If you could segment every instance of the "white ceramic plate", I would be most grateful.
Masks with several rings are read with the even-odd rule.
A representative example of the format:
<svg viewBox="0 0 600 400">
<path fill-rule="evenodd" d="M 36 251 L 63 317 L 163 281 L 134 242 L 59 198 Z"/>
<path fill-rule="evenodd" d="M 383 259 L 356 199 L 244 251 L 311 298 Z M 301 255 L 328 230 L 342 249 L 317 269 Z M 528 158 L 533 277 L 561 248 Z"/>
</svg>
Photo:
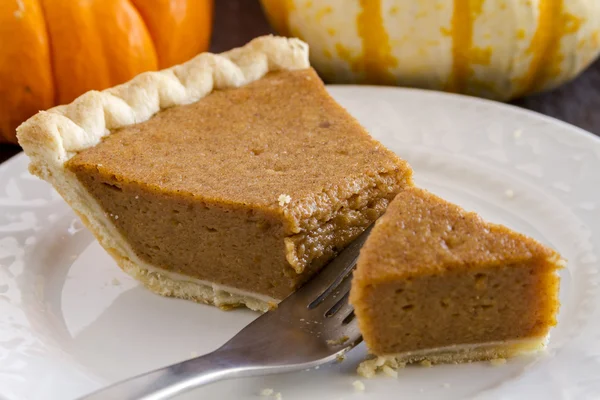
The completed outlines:
<svg viewBox="0 0 600 400">
<path fill-rule="evenodd" d="M 343 363 L 298 373 L 222 382 L 196 391 L 184 398 L 258 399 L 262 388 L 272 388 L 286 399 L 380 399 L 384 398 L 455 399 L 469 398 L 502 399 L 600 399 L 600 291 L 599 284 L 600 214 L 600 140 L 576 128 L 542 116 L 497 103 L 427 91 L 349 86 L 329 88 L 333 95 L 370 130 L 375 137 L 413 164 L 417 183 L 493 221 L 506 224 L 557 248 L 570 263 L 562 273 L 561 298 L 563 305 L 546 354 L 514 359 L 499 368 L 486 363 L 432 367 L 409 367 L 401 371 L 397 379 L 386 377 L 364 380 L 366 391 L 354 392 L 355 366 L 366 355 L 364 345 L 354 349 Z M 9 399 L 71 399 L 107 384 L 143 372 L 213 350 L 257 316 L 246 309 L 224 312 L 212 307 L 150 294 L 122 272 L 50 187 L 26 173 L 27 157 L 20 155 L 0 166 L 0 396 Z"/>
</svg>

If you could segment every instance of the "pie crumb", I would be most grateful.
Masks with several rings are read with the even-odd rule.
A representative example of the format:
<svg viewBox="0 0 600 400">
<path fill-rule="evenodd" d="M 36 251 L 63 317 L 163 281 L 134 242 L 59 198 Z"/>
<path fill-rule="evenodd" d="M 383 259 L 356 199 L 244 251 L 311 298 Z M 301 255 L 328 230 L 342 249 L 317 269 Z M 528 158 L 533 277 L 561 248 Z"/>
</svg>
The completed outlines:
<svg viewBox="0 0 600 400">
<path fill-rule="evenodd" d="M 266 389 L 262 389 L 260 393 L 261 396 L 271 396 L 274 392 L 275 391 L 271 388 L 264 388 Z"/>
<path fill-rule="evenodd" d="M 431 361 L 427 360 L 424 360 L 420 362 L 421 365 L 425 367 L 431 367 L 432 365 Z"/>
<path fill-rule="evenodd" d="M 358 375 L 368 379 L 373 378 L 378 372 L 382 372 L 389 376 L 397 376 L 397 370 L 405 367 L 406 363 L 399 361 L 392 357 L 375 357 L 366 360 L 360 363 L 357 369 Z"/>
<path fill-rule="evenodd" d="M 506 364 L 506 359 L 502 358 L 495 358 L 497 359 L 492 359 L 490 360 L 490 364 L 493 366 L 500 366 Z"/>
<path fill-rule="evenodd" d="M 520 138 L 521 137 L 523 132 L 522 131 L 521 129 L 518 129 L 513 132 L 513 136 L 516 138 Z"/>
<path fill-rule="evenodd" d="M 369 379 L 375 376 L 376 370 L 376 368 L 371 361 L 372 360 L 369 360 L 362 362 L 357 369 L 357 374 L 365 378 Z"/>
<path fill-rule="evenodd" d="M 274 396 L 275 400 L 282 400 L 282 398 L 283 398 L 281 393 L 280 392 L 276 392 Z"/>
<path fill-rule="evenodd" d="M 190 356 L 194 358 L 198 356 L 198 353 L 194 351 L 192 351 L 191 353 L 190 351 Z"/>
<path fill-rule="evenodd" d="M 111 282 L 113 284 L 111 285 L 118 286 L 122 283 L 116 278 L 113 278 Z"/>
<path fill-rule="evenodd" d="M 387 376 L 396 378 L 398 377 L 398 373 L 397 370 L 394 369 L 387 365 L 384 365 L 382 368 L 382 372 Z"/>
<path fill-rule="evenodd" d="M 291 198 L 289 195 L 285 194 L 281 194 L 278 198 L 279 205 L 283 207 L 285 205 L 290 203 L 291 202 Z"/>
<path fill-rule="evenodd" d="M 355 380 L 352 384 L 355 390 L 359 391 L 363 391 L 365 390 L 365 386 L 363 382 L 359 380 Z"/>
<path fill-rule="evenodd" d="M 344 343 L 349 340 L 349 337 L 347 336 L 343 336 L 339 338 L 332 340 L 326 340 L 326 343 L 329 345 L 340 345 Z"/>
<path fill-rule="evenodd" d="M 343 354 L 338 354 L 336 357 L 336 362 L 339 363 L 343 362 L 345 360 L 346 356 Z"/>
</svg>

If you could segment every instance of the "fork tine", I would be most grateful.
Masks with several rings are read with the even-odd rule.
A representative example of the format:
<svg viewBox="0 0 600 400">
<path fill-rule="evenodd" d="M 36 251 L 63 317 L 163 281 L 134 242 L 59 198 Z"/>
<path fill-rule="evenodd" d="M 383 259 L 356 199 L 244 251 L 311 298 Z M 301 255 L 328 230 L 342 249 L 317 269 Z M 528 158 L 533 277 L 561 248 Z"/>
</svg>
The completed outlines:
<svg viewBox="0 0 600 400">
<path fill-rule="evenodd" d="M 347 299 L 351 284 L 352 279 L 352 275 L 350 272 L 339 285 L 332 291 L 329 294 L 322 302 L 317 308 L 322 311 L 324 316 L 328 317 L 334 315 L 337 310 L 335 307 L 341 307 L 343 304 L 343 300 L 345 299 L 347 304 Z"/>
<path fill-rule="evenodd" d="M 338 322 L 331 322 L 331 326 L 328 337 L 333 337 L 335 342 L 339 341 L 338 345 L 344 345 L 346 346 L 359 343 L 362 339 L 362 335 L 359 329 L 358 325 L 358 321 L 354 318 L 346 324 Z M 345 340 L 338 340 L 343 338 Z"/>
<path fill-rule="evenodd" d="M 351 321 L 354 317 L 353 313 L 354 309 L 352 305 L 348 302 L 349 296 L 348 292 L 344 297 L 344 301 L 336 304 L 337 309 L 332 313 L 328 315 L 326 312 L 326 317 L 334 320 L 341 323 L 347 323 Z"/>
<path fill-rule="evenodd" d="M 343 318 L 342 323 L 343 324 L 345 325 L 351 323 L 356 317 L 354 311 L 353 307 L 351 311 Z M 337 315 L 343 315 L 345 314 L 341 312 Z"/>
<path fill-rule="evenodd" d="M 325 317 L 330 318 L 334 316 L 348 305 L 349 292 L 347 292 L 342 296 L 341 296 L 335 304 L 325 312 Z"/>
<path fill-rule="evenodd" d="M 339 332 L 344 336 L 348 337 L 348 343 L 355 343 L 358 341 L 362 340 L 362 335 L 359 329 L 358 321 L 355 317 L 351 322 L 345 325 L 340 325 Z"/>
</svg>

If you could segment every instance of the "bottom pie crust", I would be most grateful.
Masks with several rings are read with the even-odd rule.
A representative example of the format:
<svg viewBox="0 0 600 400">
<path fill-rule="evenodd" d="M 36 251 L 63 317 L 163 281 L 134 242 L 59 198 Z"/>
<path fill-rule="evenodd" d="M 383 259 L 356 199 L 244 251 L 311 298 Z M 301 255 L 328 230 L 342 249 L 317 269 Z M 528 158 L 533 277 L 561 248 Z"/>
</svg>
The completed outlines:
<svg viewBox="0 0 600 400">
<path fill-rule="evenodd" d="M 380 371 L 396 370 L 409 364 L 420 363 L 424 365 L 471 362 L 487 360 L 500 360 L 541 350 L 546 347 L 548 336 L 506 341 L 499 341 L 475 344 L 468 344 L 448 346 L 395 354 L 379 356 L 363 361 L 357 369 L 358 374 L 366 378 L 370 378 Z"/>
<path fill-rule="evenodd" d="M 160 295 L 191 300 L 201 303 L 213 305 L 226 310 L 240 306 L 244 306 L 255 311 L 265 312 L 276 307 L 280 301 L 268 296 L 210 282 L 149 266 L 142 267 L 137 264 L 127 261 L 122 261 L 122 267 L 125 272 L 139 281 L 148 289 Z"/>
</svg>

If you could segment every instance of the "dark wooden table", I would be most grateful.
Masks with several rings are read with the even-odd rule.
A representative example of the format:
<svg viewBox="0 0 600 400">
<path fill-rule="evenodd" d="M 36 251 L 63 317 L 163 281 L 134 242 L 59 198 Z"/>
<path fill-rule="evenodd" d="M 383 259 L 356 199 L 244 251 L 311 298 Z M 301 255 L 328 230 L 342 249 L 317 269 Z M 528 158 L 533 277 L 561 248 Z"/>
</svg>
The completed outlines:
<svg viewBox="0 0 600 400">
<path fill-rule="evenodd" d="M 513 101 L 515 105 L 542 113 L 575 125 L 600 136 L 600 58 L 575 80 L 553 91 Z M 242 45 L 254 37 L 272 32 L 264 16 L 257 0 L 215 0 L 216 6 L 215 11 L 213 37 L 211 47 L 211 52 L 220 52 Z M 21 150 L 16 146 L 0 145 L 0 162 L 4 161 Z"/>
</svg>

